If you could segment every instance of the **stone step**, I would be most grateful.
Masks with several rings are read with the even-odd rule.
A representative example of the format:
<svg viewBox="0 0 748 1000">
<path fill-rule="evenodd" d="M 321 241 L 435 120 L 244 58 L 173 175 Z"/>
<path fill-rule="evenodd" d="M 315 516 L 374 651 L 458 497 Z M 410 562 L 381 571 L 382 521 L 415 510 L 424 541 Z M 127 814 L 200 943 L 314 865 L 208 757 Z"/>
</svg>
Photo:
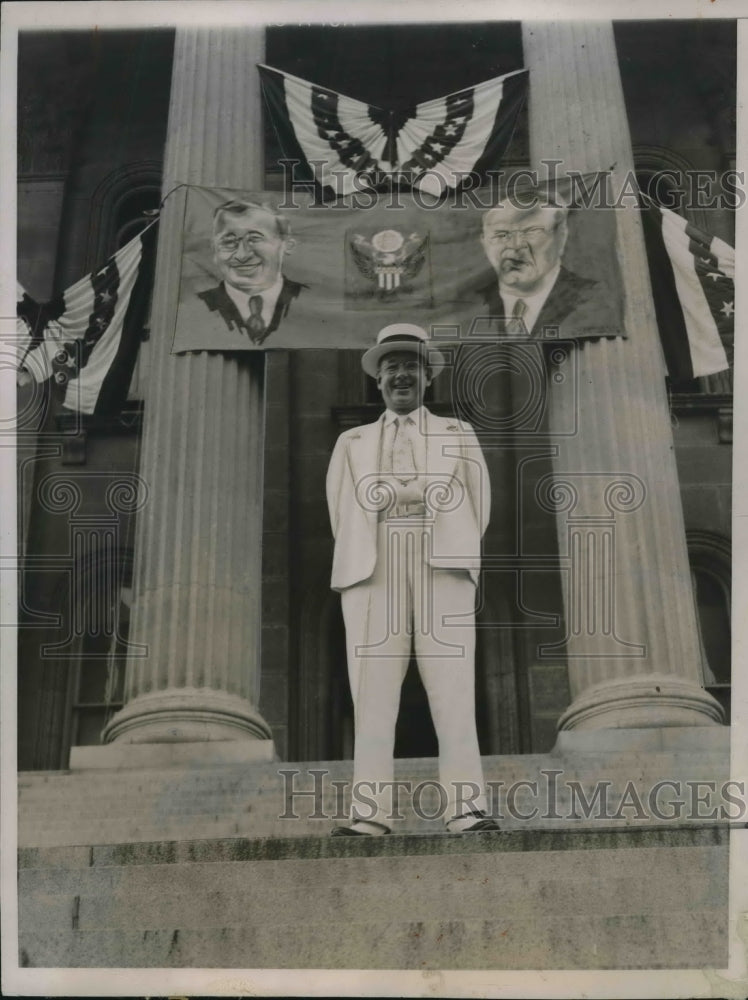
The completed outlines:
<svg viewBox="0 0 748 1000">
<path fill-rule="evenodd" d="M 19 842 L 20 846 L 102 843 L 205 837 L 326 835 L 335 820 L 344 820 L 349 800 L 336 797 L 332 781 L 351 783 L 351 761 L 296 763 L 261 762 L 194 769 L 180 768 L 109 772 L 91 771 L 37 775 L 29 772 L 19 778 Z M 727 778 L 728 758 L 724 752 L 696 753 L 677 750 L 648 753 L 608 754 L 602 765 L 594 764 L 599 755 L 578 754 L 570 760 L 552 754 L 483 758 L 486 782 L 502 782 L 491 793 L 497 817 L 507 829 L 558 827 L 563 825 L 636 824 L 665 819 L 652 814 L 648 797 L 658 780 L 723 782 Z M 434 759 L 398 760 L 395 778 L 411 780 L 413 787 L 436 776 L 438 763 Z M 427 833 L 440 827 L 440 819 L 429 820 L 415 815 L 407 792 L 401 798 L 403 820 L 393 822 L 393 829 Z M 607 809 L 596 808 L 590 818 L 570 782 L 578 782 L 588 803 L 597 789 L 607 794 Z M 321 802 L 308 795 L 297 796 L 289 808 L 285 796 L 290 788 L 303 792 L 314 789 L 314 771 L 323 771 Z M 440 807 L 435 789 L 427 787 L 420 803 L 426 816 L 437 816 Z M 537 789 L 521 787 L 510 809 L 506 790 L 521 781 L 537 783 Z M 705 823 L 722 817 L 707 805 L 698 808 Z M 627 792 L 629 782 L 635 787 L 644 807 L 643 812 Z M 656 801 L 664 806 L 676 793 L 667 787 Z M 278 770 L 295 772 L 287 786 Z M 683 787 L 681 798 L 689 802 L 694 791 Z M 549 784 L 555 787 L 555 804 L 547 798 Z M 327 819 L 311 818 L 320 807 Z M 627 807 L 616 814 L 622 801 Z M 712 796 L 716 808 L 720 798 Z M 296 814 L 298 819 L 280 817 Z"/>
<path fill-rule="evenodd" d="M 19 851 L 19 922 L 22 963 L 30 966 L 288 968 L 488 968 L 723 967 L 727 959 L 727 832 L 719 828 L 704 829 L 599 831 L 594 833 L 536 832 L 431 837 L 239 839 Z"/>
<path fill-rule="evenodd" d="M 77 930 L 138 926 L 164 928 L 178 919 L 181 929 L 242 924 L 248 918 L 284 925 L 292 914 L 296 922 L 313 921 L 323 916 L 342 921 L 357 921 L 363 912 L 376 921 L 407 905 L 411 919 L 428 919 L 435 910 L 447 909 L 452 918 L 466 919 L 495 908 L 492 883 L 498 861 L 494 855 L 451 856 L 451 881 L 444 884 L 442 856 L 420 857 L 415 873 L 410 857 L 378 858 L 375 882 L 369 879 L 358 858 L 309 862 L 296 860 L 151 866 L 61 873 L 42 869 L 24 871 L 20 884 L 27 898 L 20 927 L 32 931 L 55 907 L 61 920 L 75 908 Z M 515 854 L 501 860 L 501 909 L 505 914 L 518 911 L 527 892 L 535 894 L 547 915 L 665 913 L 683 904 L 681 883 L 687 876 L 689 885 L 688 909 L 698 909 L 708 901 L 714 881 L 712 848 L 683 848 L 673 851 L 661 848 L 641 850 L 616 874 L 567 861 L 561 870 L 553 853 L 535 861 L 528 872 L 526 856 Z M 644 876 L 644 865 L 666 869 L 673 878 L 654 897 Z M 113 909 L 111 895 L 127 898 L 127 904 Z"/>
<path fill-rule="evenodd" d="M 65 796 L 60 780 L 63 776 L 70 787 L 78 785 L 97 790 L 95 794 L 117 799 L 124 780 L 133 788 L 144 791 L 170 781 L 180 783 L 187 779 L 192 786 L 208 789 L 217 795 L 234 790 L 238 785 L 256 791 L 277 788 L 279 771 L 297 769 L 305 776 L 315 769 L 323 769 L 333 778 L 350 779 L 352 766 L 350 761 L 335 760 L 310 762 L 278 762 L 224 763 L 196 768 L 185 765 L 157 767 L 147 769 L 123 768 L 111 771 L 97 769 L 47 772 L 24 772 L 19 775 L 19 785 L 27 794 L 54 795 Z M 508 780 L 523 780 L 536 776 L 541 769 L 561 769 L 575 777 L 606 774 L 612 777 L 633 770 L 649 771 L 666 767 L 698 767 L 701 772 L 728 761 L 729 747 L 726 743 L 723 747 L 685 750 L 667 750 L 616 754 L 578 753 L 559 755 L 554 753 L 516 756 L 485 756 L 483 760 L 486 776 Z M 396 760 L 396 776 L 432 777 L 436 775 L 439 766 L 436 757 Z"/>
<path fill-rule="evenodd" d="M 70 931 L 49 934 L 29 933 L 21 947 L 21 962 L 28 967 L 148 968 L 293 969 L 469 969 L 513 970 L 532 969 L 650 969 L 723 967 L 727 961 L 715 941 L 715 927 L 726 933 L 718 911 L 686 913 L 600 917 L 518 917 L 401 921 L 389 919 L 385 930 L 375 921 L 309 923 L 187 930 L 169 927 L 136 931 L 128 930 Z"/>
</svg>

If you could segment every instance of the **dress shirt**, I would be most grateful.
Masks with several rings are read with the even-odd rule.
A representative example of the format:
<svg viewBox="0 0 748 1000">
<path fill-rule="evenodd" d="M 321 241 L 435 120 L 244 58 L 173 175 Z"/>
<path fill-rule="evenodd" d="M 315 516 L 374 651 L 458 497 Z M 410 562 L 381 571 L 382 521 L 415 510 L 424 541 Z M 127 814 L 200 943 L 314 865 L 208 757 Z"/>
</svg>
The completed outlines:
<svg viewBox="0 0 748 1000">
<path fill-rule="evenodd" d="M 531 293 L 523 294 L 499 287 L 500 295 L 504 309 L 504 315 L 508 322 L 512 315 L 516 302 L 521 299 L 527 305 L 523 317 L 528 334 L 531 333 L 546 300 L 560 272 L 560 262 L 543 278 L 538 288 Z"/>
<path fill-rule="evenodd" d="M 259 296 L 262 300 L 262 320 L 266 327 L 270 324 L 279 297 L 283 286 L 283 277 L 279 274 L 273 285 L 261 291 L 253 292 L 246 292 L 232 286 L 226 282 L 225 287 L 227 294 L 236 306 L 242 318 L 246 322 L 249 318 L 250 314 L 249 299 L 254 296 Z"/>
</svg>

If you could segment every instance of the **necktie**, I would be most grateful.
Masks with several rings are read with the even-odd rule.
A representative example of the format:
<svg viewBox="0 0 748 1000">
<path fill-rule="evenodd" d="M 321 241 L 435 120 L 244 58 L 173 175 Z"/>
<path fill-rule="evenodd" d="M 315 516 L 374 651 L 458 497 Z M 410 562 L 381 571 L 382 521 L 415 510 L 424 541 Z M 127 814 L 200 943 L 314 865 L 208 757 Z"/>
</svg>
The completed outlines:
<svg viewBox="0 0 748 1000">
<path fill-rule="evenodd" d="M 417 474 L 412 441 L 408 425 L 409 417 L 395 419 L 395 436 L 393 441 L 392 462 L 392 472 L 400 482 L 404 485 L 416 478 Z"/>
<path fill-rule="evenodd" d="M 249 299 L 249 303 L 250 315 L 247 321 L 247 326 L 252 340 L 257 341 L 265 332 L 266 326 L 262 318 L 262 309 L 263 303 L 261 295 L 252 295 Z"/>
<path fill-rule="evenodd" d="M 521 299 L 517 299 L 512 310 L 512 315 L 506 326 L 506 333 L 511 336 L 527 336 L 528 332 L 523 316 L 527 310 L 527 305 L 525 301 Z"/>
</svg>

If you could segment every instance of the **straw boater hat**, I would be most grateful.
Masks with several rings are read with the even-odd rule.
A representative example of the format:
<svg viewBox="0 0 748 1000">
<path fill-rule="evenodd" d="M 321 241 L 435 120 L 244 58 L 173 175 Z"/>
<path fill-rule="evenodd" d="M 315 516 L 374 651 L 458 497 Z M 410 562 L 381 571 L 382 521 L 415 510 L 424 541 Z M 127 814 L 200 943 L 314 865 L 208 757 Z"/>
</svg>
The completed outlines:
<svg viewBox="0 0 748 1000">
<path fill-rule="evenodd" d="M 386 326 L 379 331 L 375 346 L 366 351 L 362 358 L 362 369 L 373 378 L 377 378 L 379 363 L 382 357 L 395 351 L 411 352 L 419 355 L 430 370 L 432 378 L 441 372 L 446 362 L 441 352 L 429 342 L 427 332 L 418 325 L 407 323 L 397 323 Z"/>
</svg>

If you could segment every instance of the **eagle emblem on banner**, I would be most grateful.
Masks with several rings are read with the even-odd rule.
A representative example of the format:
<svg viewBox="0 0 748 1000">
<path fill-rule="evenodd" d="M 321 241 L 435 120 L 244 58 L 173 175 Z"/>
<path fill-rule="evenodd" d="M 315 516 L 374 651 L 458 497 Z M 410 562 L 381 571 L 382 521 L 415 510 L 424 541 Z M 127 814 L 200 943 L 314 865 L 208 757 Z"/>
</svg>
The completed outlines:
<svg viewBox="0 0 748 1000">
<path fill-rule="evenodd" d="M 367 236 L 361 233 L 353 233 L 349 243 L 352 259 L 361 276 L 376 285 L 376 291 L 379 298 L 395 297 L 399 291 L 412 291 L 411 282 L 418 277 L 426 261 L 428 249 L 429 234 L 413 232 L 406 234 L 397 229 L 384 229 Z"/>
</svg>

